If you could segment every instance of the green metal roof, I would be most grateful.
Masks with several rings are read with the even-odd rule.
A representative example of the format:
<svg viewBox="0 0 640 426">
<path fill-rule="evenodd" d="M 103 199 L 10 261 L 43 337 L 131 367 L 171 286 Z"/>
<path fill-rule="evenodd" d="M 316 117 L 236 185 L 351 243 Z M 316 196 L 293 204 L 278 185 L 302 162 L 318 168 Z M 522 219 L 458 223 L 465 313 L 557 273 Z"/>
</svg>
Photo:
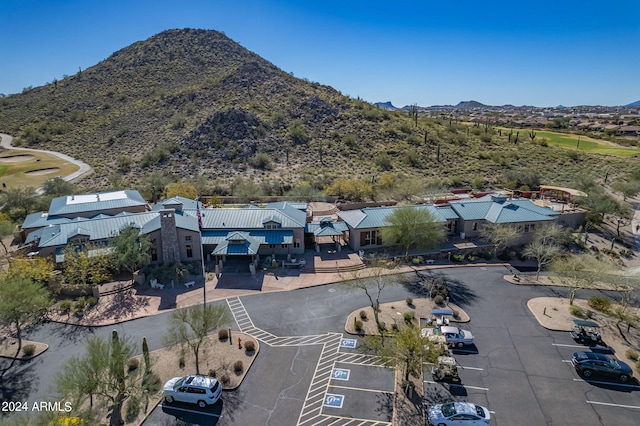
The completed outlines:
<svg viewBox="0 0 640 426">
<path fill-rule="evenodd" d="M 386 218 L 398 209 L 404 207 L 398 206 L 388 207 L 366 208 L 359 210 L 355 210 L 340 212 L 336 214 L 351 227 L 355 229 L 382 228 L 389 225 Z M 458 215 L 448 206 L 420 205 L 414 205 L 415 208 L 428 210 L 434 217 L 437 222 L 445 222 L 449 220 L 458 220 Z"/>
<path fill-rule="evenodd" d="M 479 220 L 486 220 L 492 223 L 510 223 L 529 222 L 546 221 L 553 220 L 558 213 L 549 208 L 539 206 L 527 199 L 509 200 L 505 197 L 495 197 L 490 194 L 477 199 L 457 200 L 449 202 L 452 209 L 458 214 L 460 218 L 466 221 Z"/>
</svg>

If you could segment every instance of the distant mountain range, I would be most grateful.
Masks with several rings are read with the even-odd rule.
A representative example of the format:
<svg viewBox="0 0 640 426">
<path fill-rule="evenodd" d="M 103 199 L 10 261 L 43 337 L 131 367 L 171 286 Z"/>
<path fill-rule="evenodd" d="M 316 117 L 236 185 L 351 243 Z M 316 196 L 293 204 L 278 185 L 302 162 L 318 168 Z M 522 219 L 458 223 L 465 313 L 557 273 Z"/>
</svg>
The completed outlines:
<svg viewBox="0 0 640 426">
<path fill-rule="evenodd" d="M 473 100 L 468 101 L 462 101 L 455 105 L 432 105 L 428 108 L 449 108 L 462 109 L 487 108 L 517 108 L 511 104 L 507 104 L 500 106 L 493 106 L 484 104 Z M 398 110 L 407 109 L 411 106 L 409 105 L 400 108 L 395 106 L 389 101 L 385 102 L 378 102 L 373 104 L 382 109 L 389 110 Z M 634 107 L 640 106 L 640 101 L 637 101 L 623 106 Z M 556 108 L 561 109 L 568 108 L 560 103 Z M 523 105 L 519 108 L 534 107 L 527 105 Z"/>
</svg>

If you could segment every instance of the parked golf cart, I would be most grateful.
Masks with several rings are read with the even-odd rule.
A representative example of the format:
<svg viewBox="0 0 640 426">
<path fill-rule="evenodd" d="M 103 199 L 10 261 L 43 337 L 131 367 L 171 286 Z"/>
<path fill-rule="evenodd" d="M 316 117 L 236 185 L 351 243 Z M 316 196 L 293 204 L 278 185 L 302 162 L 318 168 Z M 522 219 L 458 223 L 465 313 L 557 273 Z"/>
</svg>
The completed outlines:
<svg viewBox="0 0 640 426">
<path fill-rule="evenodd" d="M 455 358 L 446 355 L 438 357 L 436 364 L 432 367 L 431 372 L 434 381 L 441 381 L 460 382 L 460 378 L 458 373 L 458 369 Z"/>
<path fill-rule="evenodd" d="M 584 344 L 591 345 L 604 345 L 599 330 L 599 326 L 596 322 L 592 321 L 584 320 L 573 320 L 574 324 L 575 324 L 574 328 L 570 333 L 573 339 L 578 342 Z"/>
</svg>

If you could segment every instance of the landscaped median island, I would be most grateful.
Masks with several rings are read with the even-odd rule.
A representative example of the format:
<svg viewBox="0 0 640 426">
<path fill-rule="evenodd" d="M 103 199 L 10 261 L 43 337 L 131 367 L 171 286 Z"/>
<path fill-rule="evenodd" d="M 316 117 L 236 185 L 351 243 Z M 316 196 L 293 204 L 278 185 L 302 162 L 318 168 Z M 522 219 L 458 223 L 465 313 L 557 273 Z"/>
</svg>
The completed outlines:
<svg viewBox="0 0 640 426">
<path fill-rule="evenodd" d="M 419 320 L 430 318 L 432 309 L 444 308 L 451 309 L 454 315 L 449 321 L 463 323 L 471 321 L 469 315 L 456 305 L 449 303 L 441 305 L 436 304 L 437 297 L 433 299 L 427 298 L 420 298 L 380 304 L 379 309 L 379 320 L 385 324 L 387 330 L 391 329 L 394 324 L 408 323 L 417 321 L 419 326 Z M 351 312 L 347 318 L 345 325 L 345 331 L 350 334 L 365 335 L 378 335 L 379 333 L 374 318 L 373 309 L 369 306 Z M 355 326 L 360 326 L 359 329 Z"/>
</svg>

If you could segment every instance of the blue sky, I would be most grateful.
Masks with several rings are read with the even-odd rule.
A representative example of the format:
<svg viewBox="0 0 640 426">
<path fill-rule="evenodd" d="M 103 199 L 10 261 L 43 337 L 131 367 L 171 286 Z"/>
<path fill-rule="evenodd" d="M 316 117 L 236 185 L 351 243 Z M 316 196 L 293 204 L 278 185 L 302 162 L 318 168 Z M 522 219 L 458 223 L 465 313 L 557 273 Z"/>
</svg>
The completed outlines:
<svg viewBox="0 0 640 426">
<path fill-rule="evenodd" d="M 221 31 L 243 46 L 298 77 L 332 86 L 344 94 L 373 102 L 391 101 L 395 106 L 450 104 L 465 100 L 475 100 L 492 105 L 621 105 L 640 100 L 640 0 L 611 0 L 604 2 L 567 0 L 471 1 L 441 2 L 422 0 L 367 1 L 263 0 L 0 0 L 0 94 L 18 93 L 26 86 L 38 86 L 94 65 L 116 51 L 167 29 L 178 28 L 201 28 Z"/>
</svg>

